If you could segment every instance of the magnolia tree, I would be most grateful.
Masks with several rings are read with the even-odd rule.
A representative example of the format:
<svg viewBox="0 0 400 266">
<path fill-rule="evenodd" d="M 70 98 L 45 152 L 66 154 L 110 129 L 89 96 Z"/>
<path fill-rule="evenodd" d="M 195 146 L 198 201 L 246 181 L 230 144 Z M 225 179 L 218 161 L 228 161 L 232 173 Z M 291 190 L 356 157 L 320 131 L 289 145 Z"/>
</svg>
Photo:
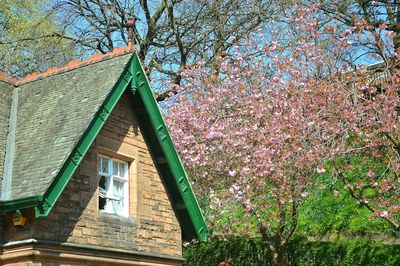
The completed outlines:
<svg viewBox="0 0 400 266">
<path fill-rule="evenodd" d="M 168 120 L 172 135 L 183 160 L 201 197 L 209 201 L 208 220 L 218 234 L 236 234 L 261 235 L 265 248 L 271 252 L 273 263 L 283 264 L 285 246 L 296 230 L 299 208 L 312 190 L 317 178 L 329 171 L 332 177 L 341 181 L 359 203 L 365 205 L 375 215 L 386 220 L 398 230 L 399 198 L 399 182 L 398 178 L 400 149 L 399 115 L 395 108 L 400 105 L 396 85 L 398 78 L 395 72 L 379 93 L 375 90 L 376 86 L 367 79 L 358 79 L 358 73 L 346 73 L 346 68 L 339 68 L 335 61 L 325 55 L 324 48 L 335 46 L 337 51 L 347 48 L 349 34 L 361 34 L 355 30 L 343 32 L 343 39 L 327 39 L 326 34 L 330 29 L 320 25 L 318 10 L 314 7 L 306 8 L 294 5 L 293 9 L 286 14 L 285 23 L 279 25 L 279 31 L 271 30 L 266 37 L 265 30 L 260 30 L 234 50 L 233 56 L 219 57 L 220 66 L 216 69 L 208 69 L 200 62 L 182 73 L 183 81 L 181 86 L 173 89 L 178 91 L 168 107 Z M 272 41 L 270 36 L 277 36 Z"/>
</svg>

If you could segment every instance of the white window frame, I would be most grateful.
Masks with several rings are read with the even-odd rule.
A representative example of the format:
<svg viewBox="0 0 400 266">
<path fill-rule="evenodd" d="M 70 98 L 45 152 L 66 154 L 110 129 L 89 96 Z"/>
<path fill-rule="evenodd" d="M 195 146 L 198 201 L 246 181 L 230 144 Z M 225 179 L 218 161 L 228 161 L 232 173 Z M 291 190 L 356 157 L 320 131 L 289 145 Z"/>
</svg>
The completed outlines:
<svg viewBox="0 0 400 266">
<path fill-rule="evenodd" d="M 129 192 L 128 163 L 108 156 L 99 155 L 98 164 L 98 168 L 99 182 L 101 181 L 101 177 L 104 176 L 106 184 L 106 189 L 102 189 L 99 184 L 99 198 L 101 197 L 105 199 L 104 209 L 100 209 L 100 212 L 114 214 L 121 216 L 128 217 L 129 215 Z M 114 194 L 114 181 L 123 182 L 123 197 Z M 118 169 L 118 173 L 117 175 L 113 174 L 113 162 L 118 163 L 118 168 L 122 166 L 124 170 L 124 175 L 122 176 L 119 175 L 120 169 Z M 112 201 L 122 201 L 123 205 L 122 209 L 120 210 L 115 209 Z M 104 159 L 108 160 L 108 171 L 103 173 L 102 164 L 103 158 Z"/>
</svg>

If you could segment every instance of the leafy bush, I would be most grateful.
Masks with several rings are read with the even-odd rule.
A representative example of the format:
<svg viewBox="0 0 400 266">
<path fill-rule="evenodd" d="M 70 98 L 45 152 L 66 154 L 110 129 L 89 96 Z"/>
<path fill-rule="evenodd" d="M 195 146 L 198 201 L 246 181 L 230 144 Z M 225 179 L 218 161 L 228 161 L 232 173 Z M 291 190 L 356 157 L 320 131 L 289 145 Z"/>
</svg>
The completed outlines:
<svg viewBox="0 0 400 266">
<path fill-rule="evenodd" d="M 350 265 L 359 266 L 377 265 L 381 266 L 400 265 L 400 245 L 390 244 L 385 244 L 371 240 L 361 239 L 347 240 L 331 242 L 312 242 L 308 241 L 304 238 L 295 238 L 286 246 L 286 265 L 296 265 L 300 266 L 317 265 Z M 193 244 L 184 249 L 185 265 L 189 266 L 217 265 L 222 261 L 232 258 L 232 265 L 270 265 L 271 258 L 269 253 L 263 249 L 259 239 L 252 239 L 234 238 L 227 241 L 215 241 L 208 243 L 203 243 Z"/>
</svg>

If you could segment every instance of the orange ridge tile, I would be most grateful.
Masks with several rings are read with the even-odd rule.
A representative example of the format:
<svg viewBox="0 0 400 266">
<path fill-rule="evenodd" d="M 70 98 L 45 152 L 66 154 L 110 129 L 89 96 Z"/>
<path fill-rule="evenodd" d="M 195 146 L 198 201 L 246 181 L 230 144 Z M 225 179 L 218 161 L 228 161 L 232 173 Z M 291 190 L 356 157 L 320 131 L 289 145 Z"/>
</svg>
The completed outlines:
<svg viewBox="0 0 400 266">
<path fill-rule="evenodd" d="M 13 85 L 15 85 L 17 81 L 17 79 L 10 77 L 6 76 L 5 74 L 0 72 L 0 80 L 10 84 Z"/>
<path fill-rule="evenodd" d="M 84 66 L 97 62 L 110 58 L 128 53 L 134 52 L 136 49 L 131 50 L 126 47 L 118 47 L 111 52 L 104 54 L 100 53 L 92 55 L 91 57 L 86 60 L 82 61 L 76 61 L 78 60 L 70 61 L 67 65 L 60 67 L 54 67 L 49 69 L 45 72 L 41 73 L 33 73 L 28 75 L 20 80 L 13 79 L 8 77 L 6 78 L 14 80 L 14 85 L 20 85 L 36 80 L 47 77 L 52 75 L 61 73 L 75 69 Z M 1 75 L 0 78 L 1 80 Z"/>
</svg>

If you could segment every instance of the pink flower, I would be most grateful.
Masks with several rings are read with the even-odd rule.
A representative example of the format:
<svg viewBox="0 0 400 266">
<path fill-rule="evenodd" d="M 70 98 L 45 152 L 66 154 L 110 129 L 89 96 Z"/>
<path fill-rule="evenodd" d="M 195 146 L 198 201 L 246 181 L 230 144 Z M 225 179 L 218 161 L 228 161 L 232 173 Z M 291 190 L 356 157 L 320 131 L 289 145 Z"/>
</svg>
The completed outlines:
<svg viewBox="0 0 400 266">
<path fill-rule="evenodd" d="M 234 170 L 230 170 L 232 171 L 229 171 L 229 176 L 233 177 L 237 175 L 235 174 L 238 173 Z"/>
<path fill-rule="evenodd" d="M 334 196 L 338 197 L 337 196 L 339 195 L 339 191 L 335 190 L 333 192 Z"/>
<path fill-rule="evenodd" d="M 386 33 L 385 31 L 385 36 L 391 39 L 397 34 L 393 31 L 387 31 Z"/>
<path fill-rule="evenodd" d="M 308 193 L 306 192 L 302 192 L 301 195 L 302 199 L 303 198 L 307 197 Z"/>
<path fill-rule="evenodd" d="M 252 209 L 251 205 L 246 205 L 246 209 L 245 207 L 246 211 L 250 212 Z"/>
<path fill-rule="evenodd" d="M 352 29 L 347 29 L 343 32 L 345 36 L 352 34 Z"/>
<path fill-rule="evenodd" d="M 326 172 L 326 171 L 322 166 L 318 166 L 320 167 L 317 167 L 316 172 L 317 170 L 317 173 L 321 174 Z"/>
<path fill-rule="evenodd" d="M 375 174 L 373 171 L 369 170 L 367 174 L 367 177 L 372 178 Z"/>
<path fill-rule="evenodd" d="M 210 140 L 219 138 L 223 135 L 222 134 L 217 132 L 211 131 L 211 133 L 210 131 L 206 137 L 206 139 L 210 139 Z"/>
<path fill-rule="evenodd" d="M 383 23 L 379 25 L 379 27 L 382 31 L 383 30 L 387 28 L 387 25 Z"/>
<path fill-rule="evenodd" d="M 383 218 L 387 218 L 388 216 L 388 212 L 386 211 L 384 211 L 380 213 L 379 216 Z"/>
</svg>

